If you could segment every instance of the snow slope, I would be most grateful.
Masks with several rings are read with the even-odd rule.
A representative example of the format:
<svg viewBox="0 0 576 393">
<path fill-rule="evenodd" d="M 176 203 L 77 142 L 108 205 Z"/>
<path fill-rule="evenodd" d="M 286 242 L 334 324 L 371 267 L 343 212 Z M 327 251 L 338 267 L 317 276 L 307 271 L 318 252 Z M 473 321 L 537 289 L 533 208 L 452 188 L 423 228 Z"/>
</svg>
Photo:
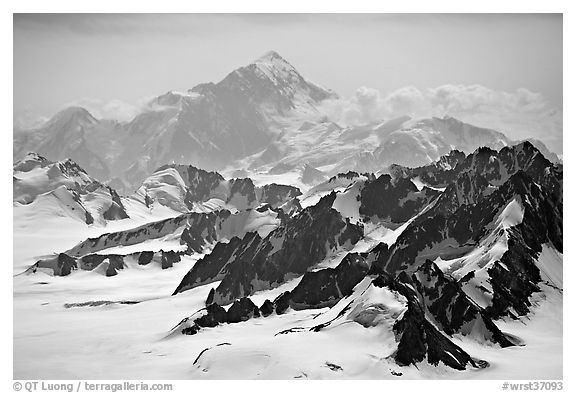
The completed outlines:
<svg viewBox="0 0 576 393">
<path fill-rule="evenodd" d="M 303 329 L 331 320 L 341 305 L 333 309 L 295 311 L 204 330 L 194 336 L 170 335 L 170 331 L 182 318 L 200 309 L 208 293 L 218 282 L 196 288 L 176 296 L 169 296 L 175 282 L 195 261 L 185 260 L 173 268 L 158 272 L 153 280 L 148 280 L 147 267 L 140 267 L 137 275 L 122 275 L 106 278 L 91 272 L 80 272 L 73 281 L 59 277 L 15 276 L 14 305 L 14 379 L 68 378 L 73 379 L 301 379 L 560 379 L 562 352 L 562 297 L 551 291 L 537 296 L 537 304 L 532 314 L 517 321 L 503 321 L 498 323 L 501 329 L 521 337 L 527 345 L 505 349 L 483 345 L 464 337 L 456 338 L 456 343 L 477 357 L 489 361 L 490 368 L 456 371 L 441 365 L 437 367 L 426 365 L 400 367 L 387 357 L 394 351 L 395 342 L 389 330 L 390 323 L 402 314 L 402 299 L 385 290 L 374 288 L 359 295 L 368 283 L 359 283 L 354 295 L 341 303 L 354 302 L 348 314 L 329 327 L 316 332 Z M 281 287 L 255 294 L 253 298 L 257 305 L 296 285 L 297 279 Z M 368 325 L 370 309 L 382 309 L 381 303 L 390 311 L 373 320 L 379 324 L 366 328 L 355 319 Z M 38 316 L 42 316 L 42 324 L 37 324 Z"/>
</svg>

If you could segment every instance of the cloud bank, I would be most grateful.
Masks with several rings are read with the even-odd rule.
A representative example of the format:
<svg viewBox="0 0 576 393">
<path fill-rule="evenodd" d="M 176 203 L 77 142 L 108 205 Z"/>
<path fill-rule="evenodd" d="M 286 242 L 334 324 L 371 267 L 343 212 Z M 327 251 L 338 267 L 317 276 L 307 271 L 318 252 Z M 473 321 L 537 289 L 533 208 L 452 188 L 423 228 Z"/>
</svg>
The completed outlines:
<svg viewBox="0 0 576 393">
<path fill-rule="evenodd" d="M 562 137 L 563 131 L 562 110 L 552 107 L 542 94 L 523 88 L 510 92 L 495 90 L 479 85 L 452 85 L 448 84 L 433 88 L 421 89 L 411 86 L 402 87 L 384 96 L 377 89 L 366 87 L 359 87 L 351 97 L 324 101 L 320 110 L 327 114 L 330 119 L 343 125 L 352 126 L 390 119 L 407 115 L 416 118 L 448 115 L 478 126 L 495 129 L 504 133 L 511 139 L 516 140 L 535 138 L 545 143 L 550 150 L 562 155 Z M 143 111 L 153 109 L 153 95 L 139 98 L 134 104 L 117 99 L 107 100 L 86 98 L 70 103 L 65 106 L 82 106 L 99 119 L 110 119 L 127 122 Z M 15 116 L 15 127 L 24 129 L 39 125 L 40 120 L 33 119 L 27 111 L 22 117 Z"/>
<path fill-rule="evenodd" d="M 95 117 L 99 119 L 110 119 L 125 122 L 132 120 L 137 115 L 146 109 L 153 96 L 149 96 L 138 99 L 135 103 L 131 103 L 118 99 L 106 100 L 91 98 L 85 98 L 68 104 L 63 107 L 78 106 L 86 109 Z"/>
<path fill-rule="evenodd" d="M 433 88 L 421 89 L 411 86 L 401 88 L 383 96 L 378 90 L 367 87 L 359 87 L 351 97 L 325 102 L 322 109 L 334 121 L 347 125 L 357 125 L 409 115 L 415 118 L 424 117 L 449 115 L 478 126 L 496 129 L 503 132 L 512 139 L 536 138 L 542 140 L 550 149 L 562 154 L 562 110 L 552 107 L 542 94 L 522 88 L 512 92 L 493 90 L 480 85 L 451 85 L 447 84 Z"/>
</svg>

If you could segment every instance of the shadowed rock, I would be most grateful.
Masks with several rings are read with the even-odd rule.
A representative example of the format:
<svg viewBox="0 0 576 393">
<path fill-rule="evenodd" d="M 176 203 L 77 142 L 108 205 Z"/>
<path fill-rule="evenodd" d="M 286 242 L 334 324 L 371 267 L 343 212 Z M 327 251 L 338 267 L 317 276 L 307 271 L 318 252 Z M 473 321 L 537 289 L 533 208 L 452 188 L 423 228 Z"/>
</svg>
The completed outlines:
<svg viewBox="0 0 576 393">
<path fill-rule="evenodd" d="M 266 299 L 260 308 L 260 312 L 263 317 L 266 317 L 270 315 L 274 312 L 274 306 L 272 302 L 268 299 Z"/>
<path fill-rule="evenodd" d="M 229 323 L 236 323 L 249 320 L 254 317 L 259 317 L 260 313 L 258 307 L 247 297 L 243 297 L 243 298 L 236 300 L 230 307 L 227 312 L 227 318 Z"/>
</svg>

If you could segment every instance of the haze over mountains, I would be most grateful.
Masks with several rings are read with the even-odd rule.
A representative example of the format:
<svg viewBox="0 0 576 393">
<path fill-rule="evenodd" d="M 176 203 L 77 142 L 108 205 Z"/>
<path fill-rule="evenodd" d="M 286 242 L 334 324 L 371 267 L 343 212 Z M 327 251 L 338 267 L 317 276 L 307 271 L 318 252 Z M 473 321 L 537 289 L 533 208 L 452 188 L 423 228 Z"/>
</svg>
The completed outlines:
<svg viewBox="0 0 576 393">
<path fill-rule="evenodd" d="M 222 171 L 226 176 L 241 168 L 246 174 L 271 175 L 285 174 L 300 177 L 305 163 L 329 176 L 348 170 L 377 172 L 393 163 L 410 166 L 424 165 L 455 149 L 468 153 L 480 146 L 499 148 L 512 143 L 503 133 L 466 124 L 452 118 L 410 119 L 405 117 L 354 127 L 344 127 L 330 120 L 323 108 L 324 103 L 338 98 L 336 94 L 307 80 L 287 61 L 272 50 L 251 63 L 232 72 L 218 83 L 207 83 L 196 86 L 185 92 L 169 92 L 152 100 L 140 114 L 128 123 L 95 118 L 85 109 L 77 107 L 65 108 L 39 129 L 14 132 L 14 160 L 22 159 L 28 152 L 35 152 L 52 160 L 73 159 L 89 173 L 127 195 L 137 190 L 143 180 L 162 165 L 173 163 L 193 165 L 205 169 Z M 553 162 L 559 159 L 540 143 L 539 147 Z"/>
<path fill-rule="evenodd" d="M 39 129 L 15 133 L 13 166 L 15 347 L 15 377 L 125 378 L 509 378 L 562 379 L 563 245 L 563 163 L 538 140 L 512 141 L 504 133 L 464 123 L 452 117 L 411 119 L 407 116 L 354 127 L 343 127 L 327 117 L 322 104 L 337 97 L 335 93 L 306 80 L 279 54 L 270 52 L 218 82 L 199 85 L 183 93 L 171 92 L 153 99 L 146 110 L 127 123 L 96 119 L 83 108 L 67 108 Z"/>
</svg>

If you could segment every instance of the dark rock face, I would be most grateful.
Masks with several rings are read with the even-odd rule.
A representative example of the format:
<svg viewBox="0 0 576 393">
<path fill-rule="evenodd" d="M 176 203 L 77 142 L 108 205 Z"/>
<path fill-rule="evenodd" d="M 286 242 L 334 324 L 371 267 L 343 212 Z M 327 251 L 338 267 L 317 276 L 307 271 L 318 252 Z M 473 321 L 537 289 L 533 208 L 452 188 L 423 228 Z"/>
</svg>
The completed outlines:
<svg viewBox="0 0 576 393">
<path fill-rule="evenodd" d="M 141 265 L 146 265 L 153 261 L 152 260 L 154 255 L 154 252 L 150 251 L 145 251 L 141 252 L 138 258 L 138 264 Z"/>
<path fill-rule="evenodd" d="M 85 213 L 85 220 L 86 224 L 90 225 L 94 223 L 94 220 L 92 215 L 87 211 Z"/>
<path fill-rule="evenodd" d="M 253 241 L 260 238 L 256 232 L 250 232 L 245 235 L 243 239 L 234 236 L 228 243 L 217 243 L 211 253 L 200 259 L 184 277 L 176 289 L 173 294 L 176 294 L 184 291 L 190 289 L 216 281 L 221 280 L 224 274 L 221 271 L 224 266 L 233 260 L 233 257 L 242 253 L 244 249 L 252 244 Z"/>
<path fill-rule="evenodd" d="M 79 259 L 80 265 L 81 268 L 85 270 L 92 270 L 102 263 L 103 261 L 109 257 L 108 255 L 98 254 L 88 254 L 90 255 L 85 255 Z"/>
<path fill-rule="evenodd" d="M 173 251 L 161 251 L 161 265 L 162 269 L 172 268 L 174 263 L 180 262 L 181 259 L 179 254 L 177 252 Z"/>
<path fill-rule="evenodd" d="M 290 307 L 290 302 L 291 292 L 287 291 L 277 297 L 273 302 L 274 307 L 278 315 L 284 314 Z"/>
<path fill-rule="evenodd" d="M 247 297 L 243 297 L 243 298 L 236 300 L 230 307 L 227 312 L 228 323 L 236 323 L 249 320 L 249 319 L 260 316 L 259 308 Z"/>
<path fill-rule="evenodd" d="M 466 156 L 463 152 L 457 150 L 453 150 L 448 154 L 443 156 L 436 162 L 420 167 L 414 168 L 410 168 L 394 164 L 389 167 L 393 178 L 397 178 L 402 177 L 410 179 L 418 177 L 425 184 L 427 184 L 433 187 L 445 187 L 455 179 L 456 175 L 456 169 L 459 164 L 463 162 Z"/>
<path fill-rule="evenodd" d="M 519 171 L 524 171 L 539 184 L 543 183 L 543 176 L 547 168 L 554 169 L 559 167 L 546 159 L 534 145 L 527 140 L 517 145 L 505 147 L 498 151 L 485 147 L 480 147 L 473 153 L 467 156 L 455 149 L 438 161 L 428 165 L 416 168 L 409 168 L 396 165 L 392 165 L 390 170 L 394 178 L 412 178 L 419 177 L 421 181 L 434 187 L 446 187 L 455 182 L 460 175 L 467 172 L 479 175 L 489 184 L 499 186 L 515 173 Z"/>
<path fill-rule="evenodd" d="M 59 253 L 57 256 L 39 261 L 27 270 L 32 272 L 36 272 L 38 268 L 48 268 L 53 270 L 54 275 L 59 276 L 67 276 L 74 270 L 79 268 L 83 270 L 92 270 L 107 260 L 108 260 L 108 265 L 104 274 L 107 276 L 112 276 L 117 274 L 117 271 L 124 268 L 124 255 L 109 254 L 107 255 L 89 254 L 77 259 L 68 255 L 65 253 Z"/>
<path fill-rule="evenodd" d="M 347 173 L 339 173 L 336 175 L 331 177 L 328 181 L 328 183 L 336 182 L 337 180 L 341 179 L 345 179 L 349 181 L 359 178 L 360 175 L 356 172 L 352 171 L 348 171 Z"/>
<path fill-rule="evenodd" d="M 214 327 L 219 324 L 228 322 L 228 314 L 224 308 L 218 305 L 213 303 L 206 307 L 207 314 L 203 316 L 195 321 L 198 326 L 203 327 Z"/>
<path fill-rule="evenodd" d="M 251 206 L 256 200 L 255 187 L 251 179 L 247 178 L 240 179 L 234 179 L 230 180 L 230 189 L 227 201 L 225 202 L 229 203 L 235 197 L 238 195 L 246 198 L 248 206 Z"/>
<path fill-rule="evenodd" d="M 347 245 L 353 245 L 362 237 L 363 231 L 361 227 L 352 224 L 347 220 L 343 220 L 340 214 L 331 208 L 335 196 L 330 196 L 316 205 L 305 210 L 290 220 L 284 225 L 271 232 L 268 237 L 247 248 L 239 257 L 223 268 L 224 276 L 221 283 L 216 290 L 216 301 L 226 304 L 235 298 L 249 294 L 256 290 L 268 288 L 284 282 L 287 275 L 297 275 L 305 273 L 308 268 L 324 259 L 329 251 Z"/>
<path fill-rule="evenodd" d="M 201 252 L 206 244 L 216 241 L 218 239 L 217 228 L 217 223 L 230 217 L 231 213 L 226 210 L 222 210 L 222 211 L 210 213 L 189 213 L 192 214 L 189 226 L 185 228 L 181 236 L 181 243 L 186 244 L 190 252 Z"/>
<path fill-rule="evenodd" d="M 260 308 L 260 312 L 263 317 L 266 317 L 270 315 L 274 312 L 274 306 L 272 302 L 268 299 L 266 299 Z"/>
<path fill-rule="evenodd" d="M 393 275 L 405 270 L 412 273 L 427 259 L 450 259 L 464 255 L 475 247 L 491 233 L 502 237 L 504 229 L 495 228 L 495 221 L 508 204 L 515 200 L 523 209 L 522 222 L 506 230 L 508 251 L 488 271 L 493 292 L 492 303 L 485 310 L 485 316 L 495 319 L 507 315 L 513 317 L 526 314 L 530 305 L 530 295 L 538 290 L 538 285 L 541 281 L 539 270 L 534 263 L 541 250 L 541 244 L 550 243 L 561 253 L 563 248 L 562 235 L 562 169 L 546 161 L 528 142 L 519 145 L 503 149 L 497 153 L 488 149 L 481 149 L 469 156 L 458 166 L 463 170 L 454 183 L 450 184 L 432 208 L 414 220 L 399 237 L 396 243 L 386 251 L 371 254 L 374 261 L 371 271 L 385 271 Z M 465 285 L 472 276 L 461 278 L 461 284 Z M 517 171 L 508 177 L 508 171 Z M 519 157 L 510 156 L 511 151 Z"/>
<path fill-rule="evenodd" d="M 105 272 L 105 276 L 114 276 L 118 274 L 118 270 L 122 270 L 124 267 L 124 256 L 116 254 L 88 254 L 90 255 L 85 255 L 79 259 L 79 264 L 81 269 L 86 270 L 93 270 L 105 261 L 108 260 L 108 266 Z"/>
<path fill-rule="evenodd" d="M 250 319 L 260 317 L 260 309 L 253 303 L 251 299 L 245 297 L 235 301 L 227 311 L 221 306 L 215 303 L 208 304 L 205 309 L 199 310 L 203 315 L 193 320 L 191 324 L 181 330 L 181 334 L 193 335 L 199 332 L 203 328 L 212 328 L 224 323 L 237 323 L 246 321 Z M 182 322 L 188 322 L 187 318 Z"/>
<path fill-rule="evenodd" d="M 109 255 L 108 257 L 109 263 L 108 267 L 106 271 L 106 275 L 107 277 L 114 276 L 118 274 L 118 270 L 124 269 L 124 265 L 123 256 L 119 255 Z"/>
<path fill-rule="evenodd" d="M 389 220 L 394 223 L 401 223 L 405 222 L 411 218 L 441 193 L 426 187 L 419 191 L 412 181 L 406 178 L 399 178 L 394 181 L 390 175 L 383 175 L 372 181 L 367 181 L 365 187 L 361 190 L 359 211 L 362 216 L 369 219 L 375 217 L 384 220 Z"/>
<path fill-rule="evenodd" d="M 125 208 L 122 203 L 121 199 L 117 192 L 113 189 L 107 185 L 106 189 L 107 188 L 111 196 L 112 204 L 108 210 L 103 214 L 103 217 L 108 220 L 119 220 L 129 218 L 128 214 L 126 212 Z"/>
<path fill-rule="evenodd" d="M 481 308 L 467 297 L 458 283 L 454 280 L 444 275 L 437 265 L 428 259 L 416 271 L 409 280 L 405 277 L 406 283 L 412 285 L 419 294 L 420 302 L 425 310 L 429 311 L 440 325 L 443 331 L 449 335 L 457 333 L 467 334 L 466 325 L 471 324 L 479 325 L 478 330 L 483 332 L 485 340 L 497 343 L 503 347 L 514 345 L 498 328 Z"/>
<path fill-rule="evenodd" d="M 208 200 L 214 191 L 224 179 L 218 172 L 209 172 L 195 167 L 191 165 L 187 166 L 183 165 L 167 165 L 158 169 L 158 171 L 171 167 L 177 170 L 187 186 L 187 193 L 185 197 L 185 203 L 190 209 L 193 205 L 193 202 L 200 202 Z"/>
<path fill-rule="evenodd" d="M 538 284 L 542 281 L 539 270 L 534 263 L 541 251 L 541 245 L 545 243 L 551 243 L 559 252 L 563 252 L 563 205 L 561 201 L 561 196 L 556 193 L 561 189 L 560 184 L 550 188 L 540 187 L 529 180 L 526 175 L 511 177 L 514 184 L 510 185 L 519 195 L 524 206 L 524 213 L 522 222 L 508 230 L 508 249 L 502 257 L 499 264 L 492 267 L 489 271 L 494 293 L 491 306 L 485 310 L 494 318 L 508 315 L 515 316 L 509 312 L 513 310 L 517 315 L 526 315 L 531 304 L 529 298 L 532 293 L 539 291 Z M 554 183 L 553 178 L 555 174 L 551 172 L 547 183 Z"/>
<path fill-rule="evenodd" d="M 226 310 L 222 307 L 216 304 L 209 304 L 205 309 L 199 311 L 205 311 L 201 317 L 197 318 L 193 321 L 191 325 L 186 327 L 181 330 L 181 333 L 187 335 L 193 335 L 199 332 L 203 328 L 212 328 L 217 326 L 220 324 L 228 322 L 228 318 Z"/>
<path fill-rule="evenodd" d="M 272 183 L 264 185 L 261 189 L 261 195 L 259 199 L 260 203 L 264 203 L 269 204 L 274 207 L 278 207 L 288 202 L 301 195 L 302 195 L 301 191 L 296 187 L 291 186 Z"/>
<path fill-rule="evenodd" d="M 290 306 L 296 310 L 306 308 L 318 308 L 335 305 L 342 297 L 350 295 L 353 289 L 366 275 L 369 269 L 369 265 L 365 260 L 364 256 L 354 253 L 349 253 L 336 268 L 329 268 L 306 273 L 300 282 L 291 293 L 290 302 Z"/>
<path fill-rule="evenodd" d="M 57 270 L 55 270 L 55 275 L 63 276 L 70 275 L 71 271 L 77 269 L 77 263 L 75 259 L 71 257 L 64 253 L 59 253 L 57 260 Z"/>
<path fill-rule="evenodd" d="M 532 294 L 540 291 L 538 284 L 541 280 L 540 271 L 535 264 L 530 262 L 537 259 L 538 253 L 526 245 L 521 237 L 515 234 L 508 241 L 509 248 L 501 258 L 501 264 L 495 264 L 489 271 L 494 295 L 491 304 L 486 308 L 486 312 L 494 318 L 509 316 L 516 319 L 516 315 L 524 315 L 528 314 L 531 303 L 529 299 Z"/>
<path fill-rule="evenodd" d="M 215 291 L 212 287 L 208 295 L 205 303 L 206 305 L 210 305 L 210 304 L 214 303 L 214 299 Z"/>
<path fill-rule="evenodd" d="M 435 326 L 426 318 L 425 309 L 407 274 L 403 272 L 395 279 L 387 275 L 380 276 L 372 283 L 378 287 L 387 286 L 404 296 L 408 301 L 408 308 L 402 317 L 394 324 L 393 328 L 398 344 L 397 350 L 394 354 L 395 361 L 400 365 L 405 366 L 421 362 L 426 359 L 430 364 L 437 365 L 441 362 L 450 367 L 463 371 L 468 365 L 478 367 L 469 355 L 447 337 L 437 330 Z"/>
<path fill-rule="evenodd" d="M 458 370 L 464 370 L 468 364 L 476 368 L 476 364 L 468 354 L 439 332 L 424 316 L 423 312 L 414 305 L 409 304 L 408 309 L 403 318 L 394 325 L 394 331 L 397 336 L 398 342 L 398 348 L 394 355 L 395 361 L 400 365 L 405 366 L 418 363 L 422 361 L 426 358 L 428 362 L 433 365 L 437 365 L 441 362 L 448 366 Z"/>
<path fill-rule="evenodd" d="M 377 263 L 384 270 L 393 274 L 405 269 L 416 266 L 423 261 L 421 254 L 425 249 L 430 249 L 444 241 L 453 241 L 449 248 L 436 247 L 436 251 L 427 258 L 434 259 L 439 256 L 447 259 L 463 255 L 488 234 L 494 220 L 507 204 L 514 198 L 531 202 L 524 204 L 525 216 L 541 235 L 537 239 L 532 235 L 533 241 L 552 242 L 560 251 L 561 243 L 559 235 L 562 231 L 561 204 L 555 196 L 550 194 L 534 182 L 526 173 L 520 171 L 513 175 L 503 184 L 490 193 L 476 198 L 474 203 L 462 204 L 451 213 L 453 208 L 444 203 L 446 197 L 450 198 L 446 193 L 441 196 L 433 208 L 414 220 L 399 237 L 397 241 L 388 252 L 379 255 Z M 536 216 L 549 218 L 536 222 Z M 549 225 L 543 229 L 543 222 Z M 528 218 L 534 216 L 534 221 Z M 445 192 L 449 192 L 449 186 Z M 528 236 L 530 231 L 526 231 Z"/>
<path fill-rule="evenodd" d="M 249 295 L 255 291 L 272 287 L 284 282 L 288 274 L 297 275 L 305 273 L 307 269 L 325 258 L 328 252 L 342 246 L 355 244 L 363 234 L 362 228 L 344 220 L 338 212 L 331 208 L 335 198 L 334 194 L 324 198 L 316 205 L 306 209 L 269 234 L 266 238 L 262 239 L 255 233 L 245 235 L 243 239 L 232 240 L 228 243 L 216 246 L 213 253 L 203 258 L 184 278 L 174 293 L 181 292 L 201 283 L 223 280 L 216 290 L 214 301 L 220 304 L 227 304 L 238 298 Z"/>
</svg>

